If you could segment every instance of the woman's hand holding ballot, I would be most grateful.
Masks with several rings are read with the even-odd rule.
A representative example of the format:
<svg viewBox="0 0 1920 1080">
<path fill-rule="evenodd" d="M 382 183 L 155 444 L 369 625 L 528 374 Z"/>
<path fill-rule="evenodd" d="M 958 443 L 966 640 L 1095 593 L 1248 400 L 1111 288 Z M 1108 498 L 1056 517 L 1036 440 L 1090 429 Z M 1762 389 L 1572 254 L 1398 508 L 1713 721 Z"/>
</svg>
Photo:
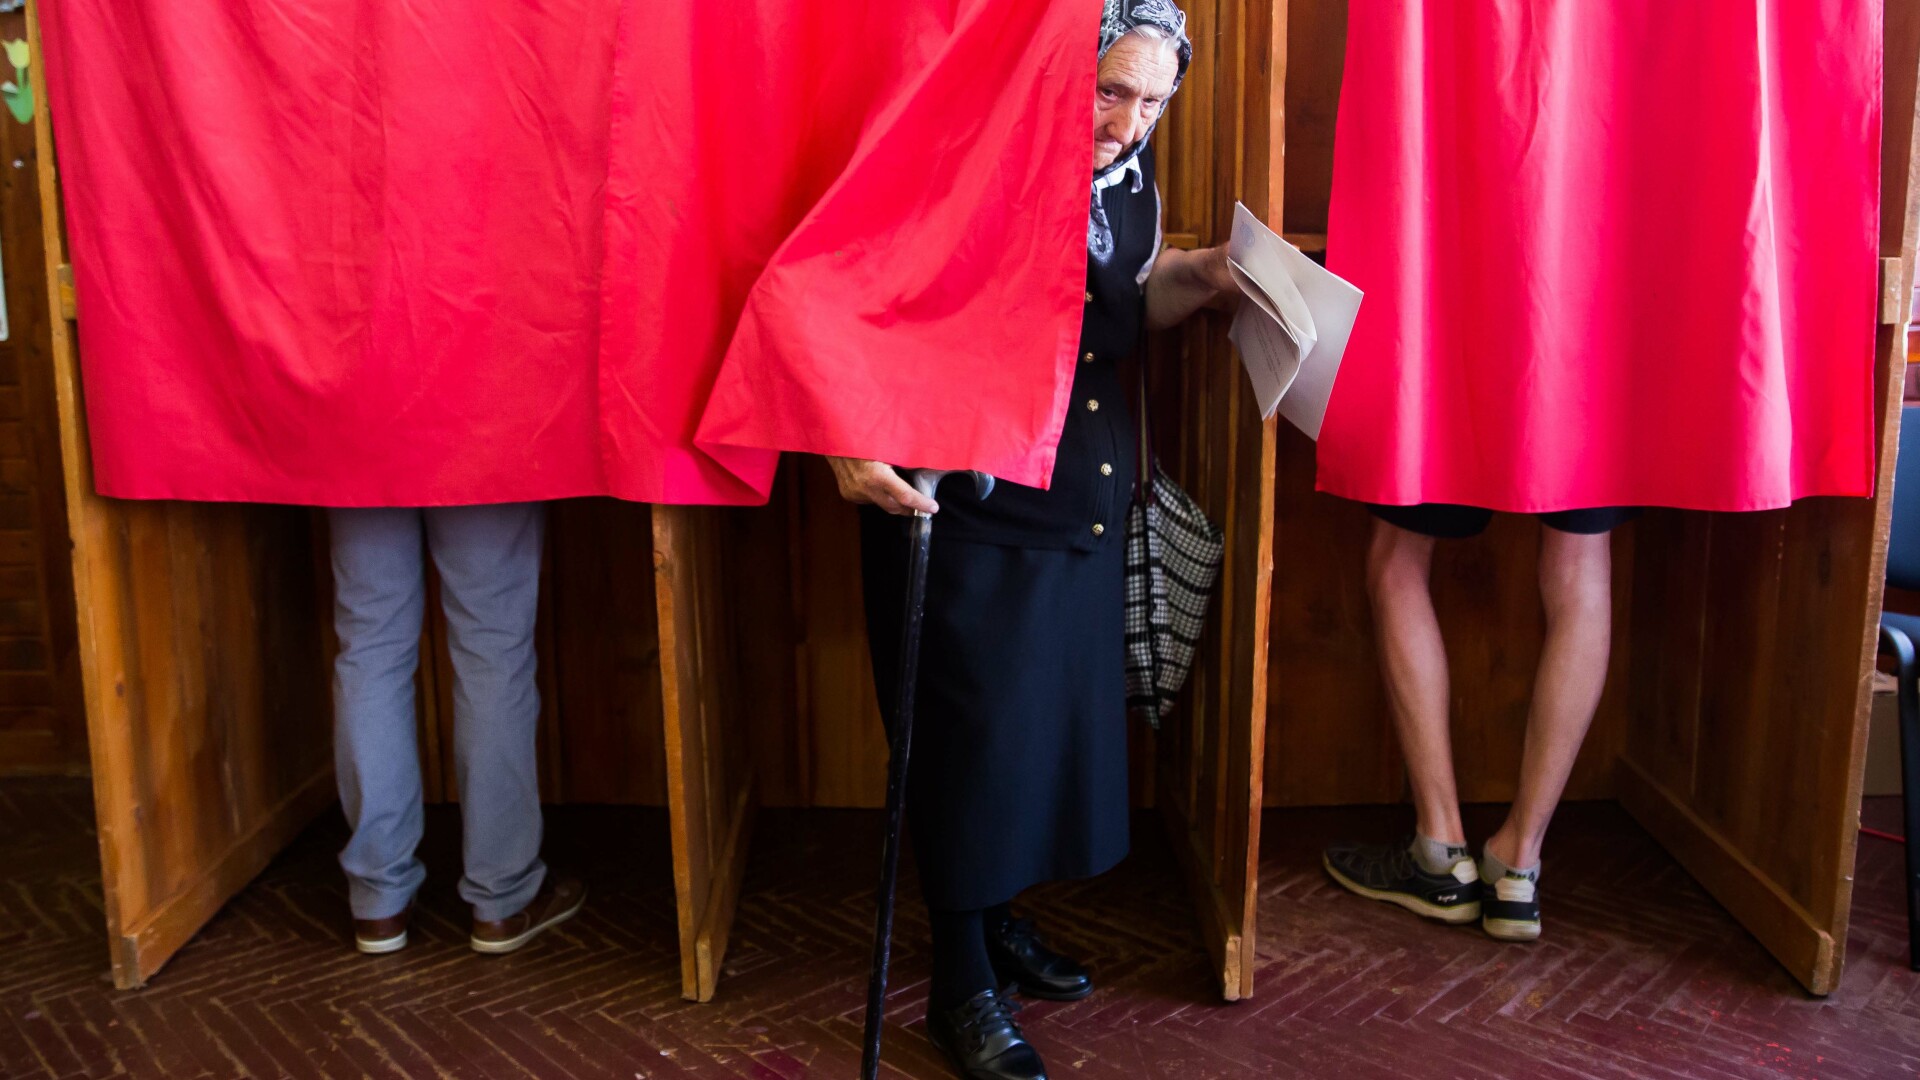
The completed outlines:
<svg viewBox="0 0 1920 1080">
<path fill-rule="evenodd" d="M 1219 245 L 1201 250 L 1167 249 L 1160 253 L 1145 283 L 1146 321 L 1149 330 L 1161 330 L 1175 326 L 1203 308 L 1233 310 L 1241 294 L 1230 273 L 1226 245 Z"/>
</svg>

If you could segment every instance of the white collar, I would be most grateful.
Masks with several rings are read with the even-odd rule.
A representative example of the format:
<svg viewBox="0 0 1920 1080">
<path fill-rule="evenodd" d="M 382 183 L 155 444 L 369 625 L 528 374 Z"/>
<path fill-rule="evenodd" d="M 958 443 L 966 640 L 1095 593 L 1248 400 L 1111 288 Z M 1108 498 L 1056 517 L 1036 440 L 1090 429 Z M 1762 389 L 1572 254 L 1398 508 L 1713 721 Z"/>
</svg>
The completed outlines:
<svg viewBox="0 0 1920 1080">
<path fill-rule="evenodd" d="M 1140 162 L 1140 153 L 1135 153 L 1125 164 L 1108 174 L 1093 181 L 1092 189 L 1095 194 L 1117 185 L 1130 176 L 1132 180 L 1131 192 L 1138 193 L 1144 185 L 1144 177 Z"/>
</svg>

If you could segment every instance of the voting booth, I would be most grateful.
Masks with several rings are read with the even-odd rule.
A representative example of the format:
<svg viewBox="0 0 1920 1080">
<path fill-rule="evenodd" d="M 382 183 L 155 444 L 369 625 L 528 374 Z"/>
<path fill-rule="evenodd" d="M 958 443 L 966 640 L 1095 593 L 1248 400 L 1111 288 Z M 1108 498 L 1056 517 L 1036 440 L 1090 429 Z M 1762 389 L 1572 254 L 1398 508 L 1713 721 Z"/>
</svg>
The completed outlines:
<svg viewBox="0 0 1920 1080">
<path fill-rule="evenodd" d="M 1878 393 L 1879 490 L 1873 499 L 1811 499 L 1785 510 L 1739 515 L 1655 510 L 1616 537 L 1616 648 L 1606 695 L 1568 796 L 1618 800 L 1813 993 L 1829 993 L 1841 978 L 1916 231 L 1914 188 L 1920 0 L 1887 0 Z M 886 757 L 863 633 L 855 520 L 820 461 L 788 459 L 769 507 L 722 509 L 577 500 L 552 507 L 540 630 L 542 796 L 553 802 L 666 804 L 672 838 L 685 996 L 715 997 L 760 807 L 878 807 Z M 114 981 L 138 987 L 335 798 L 329 727 L 330 587 L 323 516 L 302 507 L 111 501 L 93 493 L 81 371 L 86 315 L 74 308 L 44 89 L 37 67 L 37 150 L 60 483 L 70 549 L 49 538 L 72 635 L 96 807 Z M 1151 343 L 1151 389 L 1161 461 L 1226 531 L 1226 560 L 1184 703 L 1156 734 L 1134 730 L 1135 799 L 1166 822 L 1224 999 L 1255 994 L 1255 935 L 1290 931 L 1255 922 L 1262 808 L 1399 802 L 1406 793 L 1376 663 L 1363 571 L 1366 512 L 1314 492 L 1314 444 L 1256 409 L 1221 316 L 1208 314 Z M 1158 135 L 1167 242 L 1195 248 L 1226 240 L 1237 201 L 1309 253 L 1323 249 L 1346 18 L 1341 0 L 1189 0 L 1194 68 Z M 1453 656 L 1455 740 L 1463 799 L 1510 799 L 1542 623 L 1534 581 L 1537 525 L 1504 519 L 1483 539 L 1444 547 L 1433 580 Z M 437 614 L 427 625 L 418 726 L 429 799 L 452 799 L 450 672 Z"/>
</svg>

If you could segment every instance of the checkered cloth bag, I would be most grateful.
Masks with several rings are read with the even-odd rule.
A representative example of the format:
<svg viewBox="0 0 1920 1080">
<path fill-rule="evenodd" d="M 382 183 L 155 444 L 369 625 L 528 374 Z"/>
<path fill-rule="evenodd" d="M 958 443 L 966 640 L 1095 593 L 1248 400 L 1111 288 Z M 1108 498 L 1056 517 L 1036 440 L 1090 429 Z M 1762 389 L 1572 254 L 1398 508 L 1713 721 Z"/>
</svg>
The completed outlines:
<svg viewBox="0 0 1920 1080">
<path fill-rule="evenodd" d="M 1207 518 L 1200 506 L 1161 469 L 1151 449 L 1144 371 L 1139 400 L 1141 458 L 1134 501 L 1127 520 L 1125 575 L 1125 632 L 1128 707 L 1142 713 L 1155 728 L 1169 711 L 1189 675 L 1224 552 L 1224 531 Z"/>
</svg>

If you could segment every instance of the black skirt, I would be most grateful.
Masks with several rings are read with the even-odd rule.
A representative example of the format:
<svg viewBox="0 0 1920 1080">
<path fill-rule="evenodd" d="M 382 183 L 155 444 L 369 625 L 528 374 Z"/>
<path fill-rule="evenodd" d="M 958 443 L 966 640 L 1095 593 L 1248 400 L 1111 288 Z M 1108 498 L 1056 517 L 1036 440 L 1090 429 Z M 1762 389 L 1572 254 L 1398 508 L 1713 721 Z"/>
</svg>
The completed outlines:
<svg viewBox="0 0 1920 1080">
<path fill-rule="evenodd" d="M 1109 542 L 1089 551 L 1025 548 L 943 539 L 934 521 L 907 797 L 910 833 L 923 891 L 930 908 L 967 911 L 1003 903 L 1037 882 L 1099 875 L 1123 859 L 1130 841 L 1123 629 L 1123 545 Z M 892 726 L 908 552 L 902 520 L 870 509 L 863 512 L 863 569 L 868 625 L 882 711 Z"/>
</svg>

